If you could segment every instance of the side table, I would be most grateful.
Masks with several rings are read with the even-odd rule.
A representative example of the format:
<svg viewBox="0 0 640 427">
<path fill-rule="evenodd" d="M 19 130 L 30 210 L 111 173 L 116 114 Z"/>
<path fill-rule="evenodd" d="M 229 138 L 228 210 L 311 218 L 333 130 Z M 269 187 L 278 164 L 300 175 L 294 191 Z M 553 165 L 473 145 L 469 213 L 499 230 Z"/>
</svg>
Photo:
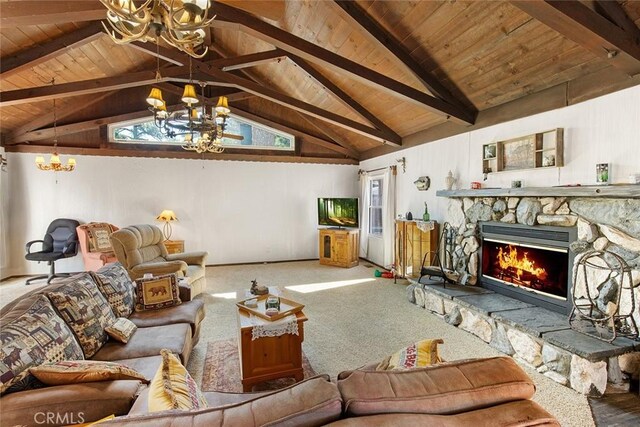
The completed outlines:
<svg viewBox="0 0 640 427">
<path fill-rule="evenodd" d="M 238 328 L 238 345 L 241 364 L 241 377 L 244 392 L 250 392 L 255 384 L 274 379 L 288 377 L 294 377 L 296 381 L 302 381 L 304 377 L 302 365 L 302 343 L 304 339 L 304 322 L 308 320 L 302 311 L 296 313 L 299 335 L 287 334 L 276 337 L 263 337 L 252 341 L 252 324 L 249 314 L 238 308 L 237 312 Z"/>
<path fill-rule="evenodd" d="M 182 253 L 184 252 L 184 240 L 166 240 L 163 242 L 169 254 Z"/>
</svg>

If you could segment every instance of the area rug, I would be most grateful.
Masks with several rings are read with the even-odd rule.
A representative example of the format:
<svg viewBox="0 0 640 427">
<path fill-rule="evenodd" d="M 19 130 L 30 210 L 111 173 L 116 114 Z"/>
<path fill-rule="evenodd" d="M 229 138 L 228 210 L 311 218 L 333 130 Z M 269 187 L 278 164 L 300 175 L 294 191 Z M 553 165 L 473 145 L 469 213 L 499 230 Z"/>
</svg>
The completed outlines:
<svg viewBox="0 0 640 427">
<path fill-rule="evenodd" d="M 238 349 L 238 345 L 236 339 L 228 339 L 209 342 L 207 346 L 207 352 L 203 369 L 203 373 L 201 389 L 204 391 L 219 391 L 237 393 L 243 393 L 240 372 L 240 365 Z M 295 383 L 295 378 L 283 378 L 264 382 L 253 386 L 253 392 L 262 391 L 275 390 L 289 386 Z M 303 351 L 302 360 L 304 378 L 308 378 L 316 375 Z"/>
</svg>

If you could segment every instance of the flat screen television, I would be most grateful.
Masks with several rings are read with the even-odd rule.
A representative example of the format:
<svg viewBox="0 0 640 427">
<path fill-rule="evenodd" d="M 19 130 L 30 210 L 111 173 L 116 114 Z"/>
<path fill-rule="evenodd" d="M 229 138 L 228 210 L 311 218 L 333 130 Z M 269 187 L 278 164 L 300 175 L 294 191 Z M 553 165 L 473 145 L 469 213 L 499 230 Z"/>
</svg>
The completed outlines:
<svg viewBox="0 0 640 427">
<path fill-rule="evenodd" d="M 318 224 L 325 226 L 359 228 L 359 221 L 358 198 L 318 198 Z"/>
</svg>

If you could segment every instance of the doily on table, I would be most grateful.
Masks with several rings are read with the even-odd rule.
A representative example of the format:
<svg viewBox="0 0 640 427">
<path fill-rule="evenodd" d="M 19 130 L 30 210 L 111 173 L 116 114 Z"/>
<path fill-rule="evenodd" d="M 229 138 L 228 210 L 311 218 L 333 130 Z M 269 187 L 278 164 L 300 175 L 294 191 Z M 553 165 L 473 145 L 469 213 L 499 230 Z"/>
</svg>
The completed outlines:
<svg viewBox="0 0 640 427">
<path fill-rule="evenodd" d="M 426 221 L 416 220 L 416 225 L 418 229 L 419 229 L 423 232 L 432 231 L 435 227 L 435 221 Z"/>
<path fill-rule="evenodd" d="M 252 325 L 252 340 L 264 337 L 276 337 L 288 334 L 299 335 L 297 318 L 295 314 L 293 314 L 275 321 L 269 321 L 253 315 L 250 316 L 250 321 Z"/>
</svg>

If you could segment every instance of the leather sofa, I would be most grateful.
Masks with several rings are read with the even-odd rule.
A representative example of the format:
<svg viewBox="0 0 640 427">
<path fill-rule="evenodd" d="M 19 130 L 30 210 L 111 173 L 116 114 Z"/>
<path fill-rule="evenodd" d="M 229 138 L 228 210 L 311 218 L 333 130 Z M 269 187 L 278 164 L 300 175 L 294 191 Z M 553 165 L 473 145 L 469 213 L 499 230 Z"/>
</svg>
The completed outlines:
<svg viewBox="0 0 640 427">
<path fill-rule="evenodd" d="M 509 356 L 452 362 L 406 371 L 377 371 L 364 368 L 341 373 L 336 383 L 330 382 L 326 376 L 317 376 L 276 392 L 238 394 L 210 392 L 205 395 L 211 407 L 196 411 L 168 411 L 148 414 L 146 406 L 146 391 L 142 393 L 127 416 L 104 422 L 105 426 L 172 427 L 193 426 L 249 426 L 258 425 L 281 426 L 387 426 L 428 425 L 452 427 L 475 426 L 560 426 L 557 420 L 531 399 L 535 391 L 535 386 L 523 370 Z"/>
<path fill-rule="evenodd" d="M 203 251 L 169 254 L 163 242 L 164 238 L 160 229 L 153 225 L 144 224 L 125 227 L 111 234 L 110 239 L 118 261 L 126 268 L 133 280 L 143 277 L 146 272 L 155 275 L 176 273 L 179 277 L 185 277 L 189 286 L 181 284 L 180 297 L 183 301 L 189 300 L 204 291 L 206 286 L 205 271 L 205 261 L 208 254 Z"/>
<path fill-rule="evenodd" d="M 52 386 L 8 393 L 0 397 L 0 426 L 45 424 L 49 426 L 71 424 L 100 419 L 110 414 L 127 415 L 141 391 L 147 387 L 139 381 L 117 380 L 68 385 Z M 178 355 L 183 365 L 187 364 L 193 348 L 198 343 L 201 324 L 205 316 L 204 304 L 200 298 L 167 308 L 131 313 L 129 318 L 138 328 L 126 345 L 110 339 L 100 347 L 90 359 L 116 362 L 127 366 L 139 372 L 150 380 L 161 364 L 160 350 L 166 348 Z M 9 330 L 5 328 L 17 319 L 24 317 L 37 300 L 67 285 L 72 290 L 91 280 L 96 283 L 96 275 L 84 272 L 76 275 L 62 282 L 57 282 L 33 291 L 6 305 L 0 312 L 0 335 L 4 349 L 12 347 L 4 342 L 10 338 Z M 118 262 L 99 269 L 97 274 L 112 274 L 116 273 L 130 281 L 126 272 Z M 22 354 L 30 353 L 27 348 Z M 48 419 L 49 413 L 54 418 Z"/>
</svg>

